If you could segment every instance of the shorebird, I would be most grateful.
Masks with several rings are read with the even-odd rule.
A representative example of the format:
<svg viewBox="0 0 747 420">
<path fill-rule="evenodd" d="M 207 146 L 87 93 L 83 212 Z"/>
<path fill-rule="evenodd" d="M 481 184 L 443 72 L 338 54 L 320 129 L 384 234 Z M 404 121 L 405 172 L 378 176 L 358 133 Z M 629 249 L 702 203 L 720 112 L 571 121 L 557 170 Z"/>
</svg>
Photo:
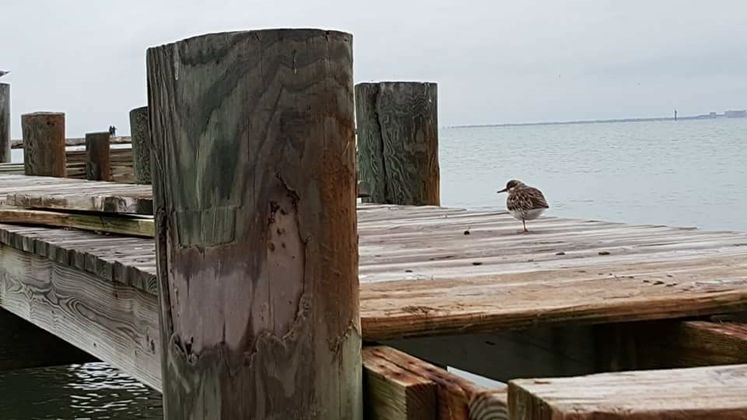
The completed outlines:
<svg viewBox="0 0 747 420">
<path fill-rule="evenodd" d="M 504 188 L 496 193 L 508 192 L 506 203 L 509 213 L 515 218 L 523 222 L 524 232 L 528 232 L 526 225 L 526 220 L 533 220 L 539 217 L 549 207 L 541 191 L 536 188 L 528 186 L 519 180 L 509 180 Z"/>
<path fill-rule="evenodd" d="M 0 77 L 2 77 L 10 73 L 9 71 L 0 70 Z"/>
</svg>

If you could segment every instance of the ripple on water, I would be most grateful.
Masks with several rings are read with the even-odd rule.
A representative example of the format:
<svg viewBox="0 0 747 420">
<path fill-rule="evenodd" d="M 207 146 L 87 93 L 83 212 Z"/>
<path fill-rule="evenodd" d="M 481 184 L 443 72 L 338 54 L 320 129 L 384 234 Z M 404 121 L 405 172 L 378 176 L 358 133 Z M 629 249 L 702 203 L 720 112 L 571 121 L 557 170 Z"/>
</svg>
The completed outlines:
<svg viewBox="0 0 747 420">
<path fill-rule="evenodd" d="M 0 420 L 92 419 L 128 420 L 133 419 L 162 419 L 162 407 L 160 394 L 105 363 L 98 363 L 29 369 L 5 372 L 0 375 L 0 395 L 3 401 L 0 405 Z"/>
</svg>

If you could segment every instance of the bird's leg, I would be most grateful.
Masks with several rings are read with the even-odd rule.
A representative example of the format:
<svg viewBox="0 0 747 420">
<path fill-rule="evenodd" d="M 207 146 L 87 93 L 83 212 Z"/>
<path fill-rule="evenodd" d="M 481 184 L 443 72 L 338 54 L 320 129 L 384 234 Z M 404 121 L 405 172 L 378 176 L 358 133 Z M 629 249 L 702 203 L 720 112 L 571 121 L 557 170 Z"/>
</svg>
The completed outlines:
<svg viewBox="0 0 747 420">
<path fill-rule="evenodd" d="M 527 227 L 526 229 L 526 224 L 525 219 L 522 219 L 524 231 L 525 233 L 528 232 Z"/>
</svg>

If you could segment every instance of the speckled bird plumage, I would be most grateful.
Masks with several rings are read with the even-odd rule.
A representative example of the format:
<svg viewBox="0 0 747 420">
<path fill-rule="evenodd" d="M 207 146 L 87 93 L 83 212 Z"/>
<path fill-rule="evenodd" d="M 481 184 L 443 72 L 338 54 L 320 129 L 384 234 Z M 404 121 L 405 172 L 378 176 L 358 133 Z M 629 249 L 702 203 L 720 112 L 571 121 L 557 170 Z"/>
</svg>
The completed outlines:
<svg viewBox="0 0 747 420">
<path fill-rule="evenodd" d="M 518 180 L 511 180 L 506 183 L 506 188 L 497 192 L 508 192 L 508 196 L 506 201 L 506 205 L 509 212 L 515 218 L 522 221 L 524 228 L 524 232 L 528 231 L 526 227 L 526 221 L 538 218 L 549 206 L 543 194 L 539 189 L 529 186 Z"/>
</svg>

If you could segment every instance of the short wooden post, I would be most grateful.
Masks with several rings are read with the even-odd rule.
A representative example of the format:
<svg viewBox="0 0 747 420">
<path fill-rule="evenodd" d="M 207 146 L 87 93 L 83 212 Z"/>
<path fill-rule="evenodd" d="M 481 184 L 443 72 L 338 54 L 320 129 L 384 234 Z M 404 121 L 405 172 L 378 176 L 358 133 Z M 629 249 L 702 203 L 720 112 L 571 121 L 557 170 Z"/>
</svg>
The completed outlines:
<svg viewBox="0 0 747 420">
<path fill-rule="evenodd" d="M 366 202 L 407 205 L 440 205 L 440 175 L 438 157 L 437 89 L 436 83 L 402 82 L 381 82 L 377 83 L 361 83 L 355 86 L 358 145 L 358 158 L 361 181 L 368 186 L 369 197 L 362 198 Z"/>
<path fill-rule="evenodd" d="M 132 109 L 129 114 L 131 138 L 133 157 L 134 177 L 135 183 L 142 184 L 151 184 L 151 147 L 148 112 L 148 106 Z"/>
<path fill-rule="evenodd" d="M 108 132 L 87 133 L 85 137 L 86 149 L 86 179 L 90 180 L 105 181 L 111 181 L 110 140 L 111 134 Z"/>
<path fill-rule="evenodd" d="M 0 83 L 0 163 L 6 163 L 11 161 L 10 134 L 10 85 L 5 83 Z"/>
<path fill-rule="evenodd" d="M 214 33 L 147 50 L 149 105 L 153 151 L 153 179 L 158 267 L 162 313 L 163 394 L 166 419 L 210 418 L 215 419 L 361 419 L 361 346 L 358 293 L 354 119 L 352 72 L 352 36 L 341 32 L 307 29 Z"/>
<path fill-rule="evenodd" d="M 24 156 L 24 167 L 26 175 L 41 176 L 66 177 L 65 132 L 65 113 L 39 112 L 22 115 L 22 129 Z"/>
</svg>

